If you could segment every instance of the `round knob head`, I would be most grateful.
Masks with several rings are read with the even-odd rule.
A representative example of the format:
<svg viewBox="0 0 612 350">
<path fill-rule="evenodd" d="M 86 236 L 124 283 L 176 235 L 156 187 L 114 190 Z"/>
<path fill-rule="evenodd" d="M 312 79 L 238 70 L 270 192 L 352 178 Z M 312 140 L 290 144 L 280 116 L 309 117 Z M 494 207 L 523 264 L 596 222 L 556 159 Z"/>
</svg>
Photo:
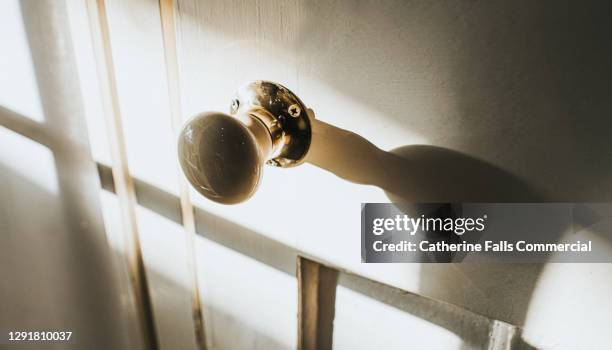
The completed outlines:
<svg viewBox="0 0 612 350">
<path fill-rule="evenodd" d="M 184 173 L 191 184 L 204 196 L 219 203 L 232 204 L 244 201 L 253 195 L 260 180 L 263 164 L 265 160 L 257 140 L 251 131 L 239 120 L 226 114 L 214 112 L 208 112 L 197 115 L 186 124 L 179 135 L 178 146 L 179 160 Z"/>
</svg>

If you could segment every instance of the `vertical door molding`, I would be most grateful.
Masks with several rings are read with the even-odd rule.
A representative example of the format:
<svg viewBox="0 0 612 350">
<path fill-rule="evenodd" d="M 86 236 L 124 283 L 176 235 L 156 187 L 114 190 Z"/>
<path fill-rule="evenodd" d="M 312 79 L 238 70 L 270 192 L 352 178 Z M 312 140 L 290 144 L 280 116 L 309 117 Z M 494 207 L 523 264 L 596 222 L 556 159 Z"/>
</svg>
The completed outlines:
<svg viewBox="0 0 612 350">
<path fill-rule="evenodd" d="M 338 278 L 338 271 L 298 255 L 297 262 L 298 294 L 298 350 L 321 350 L 332 349 L 333 328 L 333 324 L 335 312 L 335 304 L 336 290 Z"/>
<path fill-rule="evenodd" d="M 100 85 L 106 125 L 112 157 L 112 171 L 115 189 L 120 205 L 122 224 L 126 242 L 126 252 L 130 276 L 144 342 L 145 348 L 154 350 L 158 349 L 158 341 L 156 333 L 153 310 L 141 248 L 136 213 L 136 196 L 133 182 L 128 167 L 124 134 L 121 121 L 121 114 L 115 74 L 105 2 L 104 0 L 88 0 L 87 7 L 92 35 L 92 41 Z"/>
<path fill-rule="evenodd" d="M 195 239 L 196 233 L 193 206 L 189 194 L 189 187 L 180 170 L 177 162 L 177 168 L 182 224 L 185 230 L 187 255 L 186 259 L 192 283 L 191 298 L 192 304 L 192 315 L 197 347 L 201 350 L 205 350 L 207 347 L 203 311 L 200 296 L 196 257 Z M 182 112 L 180 94 L 180 85 L 178 63 L 174 0 L 159 0 L 160 17 L 163 40 L 164 53 L 171 121 L 174 137 L 178 136 L 182 122 Z"/>
</svg>

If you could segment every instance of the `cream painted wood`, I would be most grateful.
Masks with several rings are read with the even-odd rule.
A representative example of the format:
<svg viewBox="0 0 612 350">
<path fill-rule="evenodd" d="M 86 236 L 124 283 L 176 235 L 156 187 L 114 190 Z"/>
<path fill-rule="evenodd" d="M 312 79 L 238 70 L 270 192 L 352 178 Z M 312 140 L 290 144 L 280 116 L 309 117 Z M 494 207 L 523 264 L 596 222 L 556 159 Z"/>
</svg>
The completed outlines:
<svg viewBox="0 0 612 350">
<path fill-rule="evenodd" d="M 607 130 L 612 130 L 609 119 L 597 117 L 609 113 L 607 81 L 601 73 L 610 73 L 610 49 L 599 28 L 608 28 L 605 4 L 568 5 L 569 10 L 553 1 L 523 5 L 513 2 L 465 2 L 412 1 L 358 2 L 346 0 L 326 1 L 218 1 L 178 0 L 180 56 L 184 113 L 190 115 L 207 110 L 227 111 L 234 88 L 251 79 L 271 79 L 289 87 L 327 123 L 355 132 L 386 151 L 411 144 L 427 144 L 455 151 L 484 162 L 532 188 L 545 200 L 609 200 L 612 194 L 609 176 L 612 166 Z M 352 184 L 307 163 L 296 169 L 267 168 L 259 191 L 249 202 L 235 206 L 220 206 L 194 195 L 195 204 L 207 212 L 349 270 L 415 293 L 460 306 L 492 318 L 527 327 L 528 338 L 536 345 L 564 344 L 563 349 L 584 341 L 597 348 L 611 345 L 598 326 L 610 322 L 612 303 L 606 298 L 579 298 L 580 311 L 556 310 L 553 317 L 546 301 L 556 294 L 560 283 L 573 291 L 571 295 L 590 295 L 593 288 L 609 290 L 597 276 L 612 269 L 609 265 L 571 265 L 549 267 L 537 265 L 366 265 L 360 263 L 359 203 L 389 201 L 384 192 L 375 187 Z M 593 314 L 597 320 L 585 335 L 568 332 L 561 316 L 584 319 Z M 581 16 L 593 16 L 587 25 L 580 22 Z M 428 200 L 426 187 L 421 197 L 414 200 Z M 549 324 L 544 332 L 538 326 Z"/>
<path fill-rule="evenodd" d="M 195 241 L 196 237 L 193 207 L 189 194 L 188 184 L 181 174 L 177 173 L 182 223 L 185 230 L 186 252 L 185 257 L 191 277 L 191 297 L 193 324 L 197 348 L 202 350 L 207 348 L 202 304 L 200 298 L 200 285 L 197 271 Z M 180 95 L 180 80 L 177 53 L 175 14 L 174 1 L 170 0 L 159 0 L 159 6 L 165 62 L 171 122 L 175 139 L 179 133 L 182 122 L 182 111 Z"/>
<path fill-rule="evenodd" d="M 232 1 L 176 0 L 182 118 L 206 110 L 227 111 L 234 88 L 251 79 L 270 79 L 293 89 L 316 113 L 317 119 L 361 135 L 385 151 L 411 144 L 428 144 L 464 153 L 532 186 L 547 200 L 609 200 L 612 193 L 610 181 L 609 119 L 598 117 L 610 113 L 608 80 L 610 51 L 603 29 L 609 29 L 606 4 L 571 4 L 567 9 L 553 1 L 523 5 L 512 2 L 484 2 L 390 1 L 382 3 L 347 1 Z M 350 183 L 311 164 L 292 169 L 267 168 L 261 187 L 252 201 L 236 206 L 218 206 L 192 193 L 196 206 L 196 252 L 209 342 L 212 349 L 287 349 L 297 345 L 297 283 L 285 261 L 298 250 L 310 257 L 400 288 L 392 293 L 343 273 L 339 284 L 351 286 L 349 293 L 341 287 L 336 304 L 341 307 L 333 342 L 340 347 L 382 345 L 374 341 L 355 344 L 355 335 L 388 328 L 358 317 L 364 312 L 385 314 L 377 319 L 401 329 L 413 329 L 436 339 L 438 348 L 475 347 L 507 348 L 505 321 L 525 327 L 523 337 L 540 348 L 608 348 L 611 344 L 601 326 L 611 323 L 612 305 L 609 301 L 611 267 L 607 264 L 474 266 L 470 265 L 366 265 L 360 263 L 359 228 L 359 203 L 389 201 L 387 195 L 377 187 Z M 162 348 L 195 348 L 190 297 L 191 286 L 179 200 L 180 192 L 170 117 L 174 108 L 170 102 L 158 1 L 150 0 L 106 0 L 110 35 L 130 173 L 144 185 L 136 188 L 138 199 L 153 205 L 138 205 L 137 215 L 155 310 L 165 316 L 156 320 Z M 466 309 L 496 320 L 491 331 L 500 337 L 487 342 L 479 332 L 492 325 Z M 35 122 L 41 119 L 41 105 L 20 104 Z M 19 129 L 52 140 L 30 122 Z M 567 319 L 583 322 L 579 335 Z M 387 298 L 402 306 L 388 307 L 379 303 Z M 419 199 L 427 199 L 428 188 L 422 186 Z M 559 308 L 570 299 L 577 308 Z M 479 331 L 475 337 L 467 326 L 473 323 Z M 169 199 L 163 208 L 156 206 L 160 198 Z M 410 297 L 399 289 L 425 297 Z M 94 150 L 94 157 L 108 157 Z M 588 24 L 578 20 L 589 15 Z M 376 302 L 366 295 L 377 294 Z"/>
<path fill-rule="evenodd" d="M 159 3 L 155 1 L 112 1 L 105 1 L 105 8 L 108 20 L 109 41 L 114 67 L 113 71 L 116 82 L 118 101 L 117 108 L 121 110 L 121 123 L 125 140 L 125 155 L 131 176 L 148 182 L 158 189 L 178 194 L 179 186 L 170 108 Z M 196 349 L 196 343 L 192 313 L 191 298 L 192 282 L 186 257 L 191 253 L 186 244 L 187 235 L 183 227 L 150 210 L 135 206 L 135 220 L 139 228 L 142 251 L 152 302 L 153 314 L 162 316 L 154 318 L 159 349 Z M 146 194 L 136 192 L 136 198 L 146 197 Z M 128 247 L 124 247 L 121 254 L 126 254 Z M 117 220 L 112 215 L 108 220 Z M 106 212 L 113 211 L 109 207 Z"/>
<path fill-rule="evenodd" d="M 25 348 L 71 349 L 128 348 L 130 335 L 125 320 L 129 314 L 118 296 L 121 289 L 105 234 L 98 192 L 100 185 L 91 155 L 78 76 L 76 46 L 71 35 L 71 11 L 65 1 L 3 1 L 0 16 L 2 51 L 0 62 L 0 211 L 0 274 L 3 280 L 0 287 L 0 325 L 3 348 L 12 347 L 7 338 L 9 331 L 71 331 L 70 343 L 20 344 L 14 346 Z"/>
<path fill-rule="evenodd" d="M 296 261 L 296 265 L 299 292 L 298 293 L 298 350 L 314 350 L 319 349 L 323 350 L 332 349 L 333 329 L 336 300 L 336 291 L 338 275 L 338 271 L 315 262 L 303 257 L 298 257 Z"/>
<path fill-rule="evenodd" d="M 120 209 L 122 229 L 126 248 L 126 257 L 133 294 L 136 307 L 140 332 L 145 347 L 155 350 L 159 348 L 154 314 L 147 274 L 143 260 L 136 213 L 136 196 L 127 161 L 121 113 L 119 105 L 115 71 L 109 34 L 109 26 L 105 0 L 89 1 L 87 6 L 92 37 L 92 44 L 100 85 L 100 89 L 104 106 L 104 113 L 112 160 L 112 172 Z"/>
</svg>

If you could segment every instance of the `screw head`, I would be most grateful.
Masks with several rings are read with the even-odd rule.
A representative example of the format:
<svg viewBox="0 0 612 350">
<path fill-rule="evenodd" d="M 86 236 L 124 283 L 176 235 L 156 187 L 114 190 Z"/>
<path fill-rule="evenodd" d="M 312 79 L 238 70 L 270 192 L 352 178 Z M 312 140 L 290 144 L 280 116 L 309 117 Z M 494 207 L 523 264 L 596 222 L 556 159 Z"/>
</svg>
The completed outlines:
<svg viewBox="0 0 612 350">
<path fill-rule="evenodd" d="M 233 113 L 237 111 L 239 107 L 240 103 L 238 99 L 233 99 L 231 105 L 231 112 Z"/>
<path fill-rule="evenodd" d="M 280 167 L 280 162 L 275 159 L 271 159 L 267 161 L 266 164 L 273 166 Z"/>
<path fill-rule="evenodd" d="M 298 104 L 294 104 L 290 106 L 289 105 L 288 111 L 289 115 L 295 118 L 299 117 L 301 113 L 301 109 Z"/>
</svg>

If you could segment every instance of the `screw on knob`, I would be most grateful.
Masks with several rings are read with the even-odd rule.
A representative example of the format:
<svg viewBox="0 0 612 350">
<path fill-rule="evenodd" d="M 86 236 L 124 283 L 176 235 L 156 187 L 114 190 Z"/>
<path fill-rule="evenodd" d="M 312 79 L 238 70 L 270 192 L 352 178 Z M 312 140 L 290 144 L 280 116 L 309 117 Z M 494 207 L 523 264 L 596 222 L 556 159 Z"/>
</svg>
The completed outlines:
<svg viewBox="0 0 612 350">
<path fill-rule="evenodd" d="M 208 112 L 197 115 L 186 124 L 179 135 L 178 146 L 179 160 L 184 173 L 196 190 L 206 197 L 214 201 L 225 204 L 232 204 L 244 201 L 252 196 L 258 185 L 267 151 L 257 136 L 259 129 L 265 127 L 259 123 L 253 123 L 248 126 L 238 119 L 222 113 Z"/>
</svg>

